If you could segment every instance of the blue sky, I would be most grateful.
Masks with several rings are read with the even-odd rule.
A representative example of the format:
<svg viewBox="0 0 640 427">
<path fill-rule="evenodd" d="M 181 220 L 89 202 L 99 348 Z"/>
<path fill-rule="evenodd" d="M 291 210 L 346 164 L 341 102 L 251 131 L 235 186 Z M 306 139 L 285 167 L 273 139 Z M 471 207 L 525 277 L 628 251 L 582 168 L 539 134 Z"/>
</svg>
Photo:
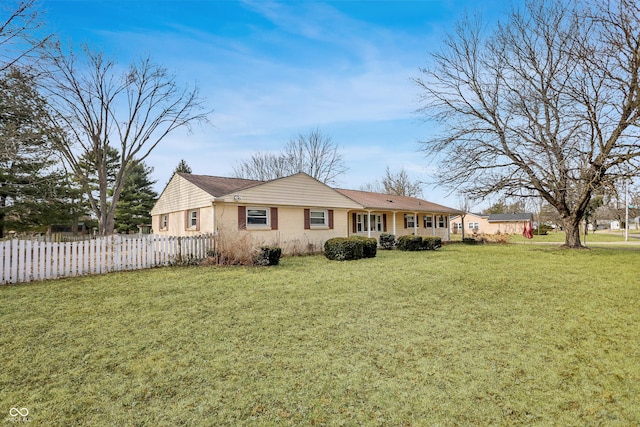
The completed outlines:
<svg viewBox="0 0 640 427">
<path fill-rule="evenodd" d="M 176 73 L 178 80 L 185 84 L 197 83 L 208 107 L 214 110 L 210 125 L 195 127 L 192 134 L 180 131 L 170 135 L 148 158 L 147 164 L 153 167 L 157 192 L 161 191 L 180 159 L 185 159 L 196 174 L 231 176 L 234 167 L 257 151 L 279 152 L 289 139 L 318 127 L 339 146 L 348 169 L 338 186 L 356 189 L 381 177 L 387 166 L 394 172 L 404 168 L 415 179 L 429 181 L 435 171 L 435 161 L 426 158 L 419 150 L 418 140 L 428 139 L 436 129 L 413 112 L 418 108 L 418 89 L 411 81 L 428 62 L 430 51 L 438 48 L 443 35 L 463 13 L 480 12 L 488 26 L 492 25 L 510 3 L 497 0 L 350 1 L 300 1 L 126 0 L 40 0 L 47 26 L 63 43 L 77 47 L 83 42 L 103 51 L 125 65 L 135 58 L 146 55 Z M 425 183 L 423 190 L 424 199 L 454 207 L 458 205 L 457 197 Z"/>
</svg>

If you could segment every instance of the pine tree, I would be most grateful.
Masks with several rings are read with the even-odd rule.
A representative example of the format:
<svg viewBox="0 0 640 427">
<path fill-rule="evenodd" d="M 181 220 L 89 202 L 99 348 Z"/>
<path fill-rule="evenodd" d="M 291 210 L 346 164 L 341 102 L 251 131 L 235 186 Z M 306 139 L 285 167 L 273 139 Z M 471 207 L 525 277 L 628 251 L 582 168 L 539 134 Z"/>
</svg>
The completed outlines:
<svg viewBox="0 0 640 427">
<path fill-rule="evenodd" d="M 11 69 L 0 76 L 0 238 L 8 230 L 20 232 L 33 231 L 42 231 L 54 221 L 69 220 L 65 213 L 70 207 L 64 199 L 66 174 L 60 167 L 59 159 L 54 155 L 53 146 L 59 137 L 58 130 L 50 126 L 46 111 L 47 107 L 46 102 L 34 89 L 33 78 L 17 69 Z"/>
<path fill-rule="evenodd" d="M 134 233 L 139 231 L 138 225 L 151 224 L 151 216 L 150 212 L 157 198 L 157 194 L 152 188 L 156 181 L 150 180 L 150 175 L 154 169 L 145 165 L 144 162 L 136 162 L 128 176 L 115 210 L 115 229 L 120 233 Z"/>
<path fill-rule="evenodd" d="M 184 159 L 181 159 L 174 171 L 174 173 L 179 172 L 191 174 L 192 170 L 190 166 L 188 165 Z"/>
</svg>

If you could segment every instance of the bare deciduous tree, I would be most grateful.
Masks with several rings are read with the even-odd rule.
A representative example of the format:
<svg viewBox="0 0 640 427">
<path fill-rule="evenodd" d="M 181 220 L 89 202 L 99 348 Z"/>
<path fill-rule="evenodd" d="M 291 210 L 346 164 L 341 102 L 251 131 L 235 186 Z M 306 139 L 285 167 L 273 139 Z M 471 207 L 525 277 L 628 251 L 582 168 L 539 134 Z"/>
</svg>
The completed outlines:
<svg viewBox="0 0 640 427">
<path fill-rule="evenodd" d="M 41 19 L 41 12 L 35 9 L 35 0 L 27 0 L 23 1 L 9 1 L 0 5 L 0 72 L 3 72 L 14 66 L 33 55 L 51 39 L 51 35 L 42 35 L 38 34 L 43 26 Z"/>
<path fill-rule="evenodd" d="M 233 176 L 240 178 L 251 179 L 262 181 L 267 181 L 287 176 L 299 172 L 299 171 L 292 168 L 287 158 L 284 154 L 278 154 L 263 152 L 257 152 L 251 155 L 250 159 L 244 161 L 234 168 L 233 172 Z"/>
<path fill-rule="evenodd" d="M 565 247 L 581 248 L 579 228 L 594 192 L 610 181 L 637 171 L 640 152 L 638 125 L 640 117 L 640 6 L 634 0 L 579 0 L 572 2 L 556 0 L 529 0 L 523 9 L 516 9 L 490 34 L 484 34 L 479 20 L 465 19 L 457 25 L 454 33 L 444 38 L 444 49 L 432 55 L 434 65 L 420 70 L 422 75 L 415 79 L 421 93 L 423 104 L 420 111 L 427 120 L 434 119 L 446 125 L 442 134 L 424 142 L 423 148 L 428 155 L 444 154 L 438 182 L 480 198 L 496 193 L 508 196 L 541 197 L 559 212 L 566 232 Z"/>
<path fill-rule="evenodd" d="M 411 180 L 406 170 L 403 168 L 396 173 L 391 172 L 390 168 L 388 166 L 385 171 L 385 176 L 378 182 L 366 184 L 361 187 L 362 190 L 400 196 L 417 197 L 422 196 L 421 182 L 418 180 Z"/>
<path fill-rule="evenodd" d="M 328 185 L 336 184 L 338 177 L 346 172 L 346 167 L 337 145 L 333 143 L 331 137 L 323 133 L 318 128 L 305 135 L 301 134 L 287 143 L 283 151 L 279 154 L 260 152 L 253 154 L 250 159 L 235 167 L 233 173 L 235 177 L 265 181 L 303 172 Z"/>
<path fill-rule="evenodd" d="M 102 53 L 92 51 L 85 46 L 82 60 L 72 53 L 64 54 L 59 47 L 56 56 L 51 58 L 52 68 L 47 71 L 43 88 L 54 111 L 52 118 L 66 131 L 66 137 L 60 144 L 59 148 L 64 158 L 83 186 L 88 187 L 88 169 L 82 165 L 81 159 L 93 159 L 93 172 L 98 178 L 97 198 L 90 190 L 87 195 L 91 209 L 98 219 L 100 235 L 113 233 L 115 209 L 128 174 L 137 163 L 143 161 L 170 132 L 182 127 L 191 128 L 192 123 L 206 122 L 209 112 L 203 112 L 203 100 L 199 97 L 197 88 L 189 89 L 178 85 L 175 76 L 146 57 L 133 63 L 121 73 L 115 61 L 106 59 Z M 109 179 L 108 153 L 113 149 L 117 150 L 119 161 L 114 180 Z"/>
<path fill-rule="evenodd" d="M 461 220 L 461 236 L 464 241 L 465 238 L 465 218 L 467 214 L 471 212 L 472 205 L 471 204 L 471 200 L 463 195 L 460 196 L 458 203 L 458 210 L 462 213 L 460 214 Z"/>
</svg>

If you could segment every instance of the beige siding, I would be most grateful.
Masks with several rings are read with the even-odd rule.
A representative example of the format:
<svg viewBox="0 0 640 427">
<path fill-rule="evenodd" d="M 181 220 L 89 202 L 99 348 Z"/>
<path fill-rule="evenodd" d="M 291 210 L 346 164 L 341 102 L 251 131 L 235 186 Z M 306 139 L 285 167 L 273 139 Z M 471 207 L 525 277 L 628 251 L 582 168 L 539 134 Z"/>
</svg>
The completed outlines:
<svg viewBox="0 0 640 427">
<path fill-rule="evenodd" d="M 251 204 L 275 206 L 301 206 L 343 208 L 357 208 L 361 206 L 326 185 L 304 174 L 298 174 L 276 180 L 242 191 L 237 192 L 225 198 L 224 202 L 232 202 L 235 195 L 240 196 L 241 204 Z"/>
<path fill-rule="evenodd" d="M 492 222 L 488 223 L 486 234 L 519 234 L 523 233 L 525 221 L 506 221 L 504 222 Z"/>
<path fill-rule="evenodd" d="M 519 221 L 489 222 L 487 217 L 482 217 L 472 214 L 467 214 L 464 219 L 465 235 L 474 233 L 474 230 L 469 228 L 469 223 L 477 223 L 479 228 L 475 230 L 476 233 L 489 234 L 519 234 L 523 232 L 525 221 Z M 461 224 L 462 219 L 458 217 L 451 221 L 451 226 L 452 230 L 455 230 L 456 224 Z"/>
<path fill-rule="evenodd" d="M 304 207 L 284 207 L 272 206 L 278 208 L 278 230 L 273 230 L 266 227 L 254 227 L 248 226 L 246 230 L 238 230 L 238 204 L 228 204 L 216 203 L 215 207 L 216 211 L 216 229 L 222 237 L 231 240 L 236 240 L 247 237 L 256 245 L 278 245 L 286 254 L 295 253 L 318 252 L 323 251 L 324 241 L 334 237 L 346 237 L 348 234 L 347 209 L 334 209 L 334 229 L 329 229 L 328 227 L 304 229 Z M 316 208 L 310 205 L 311 209 Z"/>
<path fill-rule="evenodd" d="M 488 224 L 487 217 L 478 216 L 474 214 L 469 213 L 464 216 L 464 232 L 465 236 L 470 235 L 474 233 L 485 233 L 488 228 Z M 460 228 L 462 223 L 462 218 L 458 216 L 451 220 L 451 227 L 452 233 L 457 234 L 461 234 Z M 473 223 L 478 223 L 478 228 L 474 230 L 468 227 Z"/>
<path fill-rule="evenodd" d="M 175 173 L 171 180 L 160 196 L 156 204 L 151 211 L 152 216 L 163 213 L 174 213 L 186 210 L 210 206 L 214 198 L 209 194 Z"/>
<path fill-rule="evenodd" d="M 213 208 L 210 204 L 208 207 L 198 208 L 199 222 L 199 229 L 189 227 L 186 221 L 186 217 L 188 210 L 160 214 L 152 216 L 152 222 L 153 232 L 160 235 L 179 236 L 183 236 L 207 233 L 211 233 L 214 231 L 213 218 Z M 162 215 L 168 215 L 168 226 L 165 230 L 161 227 Z"/>
</svg>

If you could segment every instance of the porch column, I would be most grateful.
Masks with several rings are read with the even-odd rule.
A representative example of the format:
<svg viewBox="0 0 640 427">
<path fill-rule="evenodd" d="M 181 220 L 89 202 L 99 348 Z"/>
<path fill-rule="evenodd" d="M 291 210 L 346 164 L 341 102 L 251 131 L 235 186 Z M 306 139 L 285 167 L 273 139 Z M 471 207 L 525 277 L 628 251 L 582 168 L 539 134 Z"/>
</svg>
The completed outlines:
<svg viewBox="0 0 640 427">
<path fill-rule="evenodd" d="M 418 236 L 418 214 L 414 212 L 414 235 Z"/>
<path fill-rule="evenodd" d="M 393 218 L 393 235 L 396 236 L 397 236 L 396 227 L 396 211 L 394 211 L 392 212 Z"/>
<path fill-rule="evenodd" d="M 371 211 L 367 211 L 368 219 L 368 224 L 367 228 L 368 234 L 368 238 L 371 238 Z"/>
</svg>

